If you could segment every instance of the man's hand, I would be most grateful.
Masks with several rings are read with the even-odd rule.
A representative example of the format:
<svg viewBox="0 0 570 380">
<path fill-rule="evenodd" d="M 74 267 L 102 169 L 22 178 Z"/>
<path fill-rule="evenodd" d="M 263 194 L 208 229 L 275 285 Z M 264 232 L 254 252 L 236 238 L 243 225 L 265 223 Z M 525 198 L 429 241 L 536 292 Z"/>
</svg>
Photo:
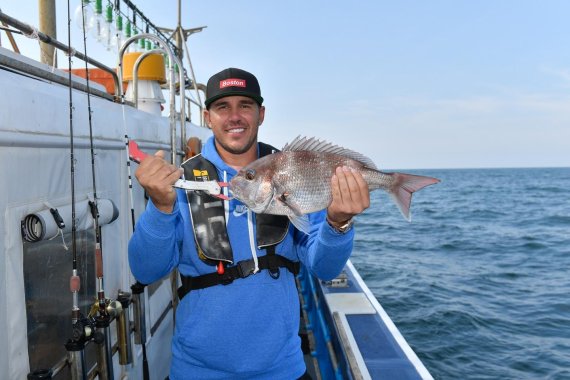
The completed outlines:
<svg viewBox="0 0 570 380">
<path fill-rule="evenodd" d="M 368 208 L 370 204 L 370 195 L 368 186 L 359 172 L 348 167 L 337 167 L 336 171 L 331 180 L 333 200 L 327 209 L 327 215 L 329 222 L 336 227 L 340 227 L 353 217 Z"/>
<path fill-rule="evenodd" d="M 160 150 L 153 156 L 148 156 L 141 161 L 135 173 L 136 178 L 152 200 L 154 205 L 160 210 L 166 213 L 171 213 L 176 199 L 176 192 L 172 185 L 183 175 L 183 170 L 168 163 L 164 159 L 164 152 Z"/>
</svg>

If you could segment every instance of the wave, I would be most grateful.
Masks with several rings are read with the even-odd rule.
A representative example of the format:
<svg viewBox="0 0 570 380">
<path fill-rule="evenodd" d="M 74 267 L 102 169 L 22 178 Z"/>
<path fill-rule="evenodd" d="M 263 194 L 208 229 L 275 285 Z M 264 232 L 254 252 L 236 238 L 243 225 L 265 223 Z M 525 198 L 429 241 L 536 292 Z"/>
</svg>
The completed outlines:
<svg viewBox="0 0 570 380">
<path fill-rule="evenodd" d="M 568 272 L 570 263 L 570 170 L 556 169 L 439 170 L 430 174 L 442 179 L 441 183 L 418 192 L 412 202 L 412 223 L 405 222 L 387 196 L 373 194 L 371 207 L 356 219 L 356 235 L 352 260 L 366 282 L 433 376 L 438 379 L 570 379 L 570 341 L 567 337 L 570 324 L 570 284 Z"/>
</svg>

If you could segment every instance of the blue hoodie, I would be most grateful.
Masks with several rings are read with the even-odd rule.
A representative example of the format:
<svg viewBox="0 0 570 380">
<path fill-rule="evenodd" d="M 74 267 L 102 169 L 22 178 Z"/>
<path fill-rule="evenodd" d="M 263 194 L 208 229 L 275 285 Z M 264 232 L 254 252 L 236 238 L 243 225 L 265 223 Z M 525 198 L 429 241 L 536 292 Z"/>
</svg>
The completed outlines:
<svg viewBox="0 0 570 380">
<path fill-rule="evenodd" d="M 170 379 L 297 379 L 306 371 L 299 336 L 299 299 L 293 274 L 284 268 L 280 268 L 280 277 L 274 280 L 266 269 L 227 285 L 218 285 L 190 292 L 181 301 L 177 309 L 175 330 L 172 342 L 172 358 Z M 160 212 L 149 200 L 146 211 L 141 215 L 129 244 L 129 261 L 132 272 L 138 281 L 149 284 L 162 278 L 176 268 L 185 276 L 196 276 L 214 272 L 215 268 L 200 260 L 196 251 L 186 192 L 179 190 L 172 214 Z M 325 221 L 326 210 L 309 215 L 312 227 L 309 236 L 290 226 L 287 237 L 276 248 L 276 253 L 295 261 L 300 261 L 317 277 L 326 280 L 336 277 L 342 270 L 351 253 L 354 233 L 338 234 Z M 266 251 L 257 249 L 255 241 L 255 214 L 235 198 L 225 202 L 227 228 L 235 262 L 265 255 Z M 224 163 L 218 154 L 212 136 L 205 145 L 202 154 L 217 167 L 219 178 L 228 181 L 236 174 L 236 170 Z"/>
</svg>

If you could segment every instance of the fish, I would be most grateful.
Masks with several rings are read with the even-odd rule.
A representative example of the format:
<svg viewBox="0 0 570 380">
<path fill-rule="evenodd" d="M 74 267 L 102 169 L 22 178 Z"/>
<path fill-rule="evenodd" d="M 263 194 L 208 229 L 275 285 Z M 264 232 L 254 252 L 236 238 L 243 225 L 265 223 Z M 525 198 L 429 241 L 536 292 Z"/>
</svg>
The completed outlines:
<svg viewBox="0 0 570 380">
<path fill-rule="evenodd" d="M 413 193 L 425 187 L 440 182 L 438 178 L 395 172 L 381 172 L 372 160 L 362 154 L 313 137 L 299 136 L 284 146 L 282 150 L 260 158 L 240 169 L 230 182 L 232 196 L 242 202 L 253 212 L 287 216 L 293 225 L 298 229 L 308 234 L 310 229 L 310 225 L 307 214 L 319 211 L 328 207 L 332 201 L 331 179 L 337 167 L 344 166 L 361 173 L 368 186 L 370 191 L 381 189 L 388 193 L 406 220 L 411 221 L 410 205 Z"/>
</svg>

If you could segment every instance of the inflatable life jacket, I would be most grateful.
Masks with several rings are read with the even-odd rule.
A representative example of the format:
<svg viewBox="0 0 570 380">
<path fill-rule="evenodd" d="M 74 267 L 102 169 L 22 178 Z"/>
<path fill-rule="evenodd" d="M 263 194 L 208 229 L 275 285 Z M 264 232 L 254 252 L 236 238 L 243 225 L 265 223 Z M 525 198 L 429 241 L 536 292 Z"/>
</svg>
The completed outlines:
<svg viewBox="0 0 570 380">
<path fill-rule="evenodd" d="M 253 259 L 241 261 L 234 266 L 233 254 L 226 228 L 225 211 L 223 201 L 206 193 L 197 191 L 186 191 L 191 216 L 196 246 L 199 258 L 206 263 L 214 266 L 218 265 L 218 271 L 201 276 L 193 277 L 181 275 L 182 285 L 178 290 L 180 299 L 191 290 L 222 284 L 227 285 L 237 278 L 243 278 L 253 273 L 255 269 L 255 264 Z M 289 227 L 288 217 L 280 215 L 256 214 L 256 242 L 259 249 L 266 248 L 267 254 L 258 258 L 258 266 L 260 270 L 268 269 L 272 277 L 277 278 L 279 274 L 279 267 L 284 267 L 296 275 L 299 269 L 299 264 L 275 253 L 275 247 L 286 237 Z M 185 179 L 197 181 L 219 180 L 216 167 L 200 154 L 184 162 L 181 166 L 184 170 Z M 260 157 L 276 152 L 275 148 L 267 144 L 259 143 L 259 149 Z"/>
</svg>

